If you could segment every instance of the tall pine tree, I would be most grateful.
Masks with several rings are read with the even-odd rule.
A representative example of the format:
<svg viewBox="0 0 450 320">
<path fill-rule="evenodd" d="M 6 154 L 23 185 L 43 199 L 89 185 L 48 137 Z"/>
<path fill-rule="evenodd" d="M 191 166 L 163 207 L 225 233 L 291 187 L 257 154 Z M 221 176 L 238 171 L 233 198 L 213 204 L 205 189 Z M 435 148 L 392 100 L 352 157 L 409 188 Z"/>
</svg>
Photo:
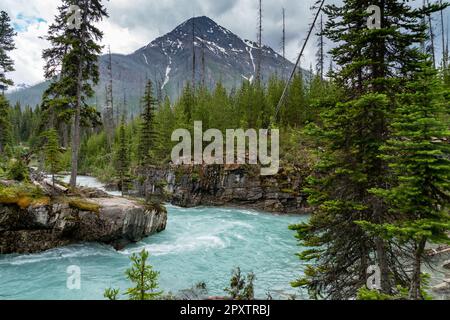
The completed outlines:
<svg viewBox="0 0 450 320">
<path fill-rule="evenodd" d="M 61 153 L 59 147 L 58 135 L 56 129 L 53 129 L 46 131 L 43 137 L 45 139 L 44 148 L 44 157 L 46 166 L 48 171 L 52 176 L 52 181 L 53 187 L 55 184 L 55 174 L 57 174 L 61 168 Z"/>
<path fill-rule="evenodd" d="M 12 142 L 12 132 L 10 114 L 10 108 L 9 103 L 4 96 L 0 94 L 0 155 L 5 152 L 7 146 L 11 146 Z"/>
<path fill-rule="evenodd" d="M 150 79 L 147 83 L 144 95 L 142 99 L 143 105 L 143 111 L 141 115 L 141 123 L 140 136 L 138 150 L 139 163 L 142 165 L 149 165 L 151 162 L 151 152 L 155 145 L 155 115 L 156 101 L 153 94 L 153 85 Z"/>
<path fill-rule="evenodd" d="M 413 257 L 404 263 L 410 263 L 412 272 L 409 287 L 409 299 L 423 299 L 423 280 L 422 267 L 425 255 L 425 248 L 428 242 L 441 243 L 449 243 L 450 217 L 449 213 L 450 193 L 450 146 L 448 142 L 450 135 L 448 124 L 444 120 L 448 109 L 440 82 L 429 63 L 415 78 L 408 86 L 407 92 L 401 95 L 399 99 L 400 105 L 395 114 L 391 125 L 393 136 L 383 148 L 384 153 L 383 158 L 387 160 L 393 172 L 394 179 L 387 188 L 372 189 L 373 193 L 383 198 L 389 206 L 392 214 L 400 218 L 392 223 L 387 222 L 381 225 L 366 223 L 361 224 L 375 234 L 381 234 L 384 238 L 400 243 L 408 252 L 408 256 Z"/>
<path fill-rule="evenodd" d="M 80 142 L 80 130 L 82 113 L 88 109 L 87 100 L 95 95 L 92 86 L 99 82 L 98 58 L 102 48 L 98 43 L 104 35 L 95 25 L 108 15 L 100 0 L 63 0 L 54 24 L 49 29 L 49 33 L 46 38 L 53 46 L 43 52 L 43 56 L 47 63 L 45 67 L 46 78 L 54 80 L 44 96 L 44 100 L 50 100 L 53 104 L 69 106 L 71 112 L 72 120 L 72 156 L 70 185 L 75 188 L 77 179 Z M 75 14 L 70 9 L 74 4 L 80 8 L 80 26 L 72 25 L 71 17 Z"/>
<path fill-rule="evenodd" d="M 293 226 L 302 245 L 311 247 L 300 255 L 303 260 L 315 262 L 308 267 L 304 277 L 300 278 L 294 285 L 306 287 L 312 296 L 339 299 L 354 298 L 360 288 L 365 286 L 368 278 L 367 267 L 375 265 L 380 269 L 381 293 L 394 294 L 397 285 L 408 285 L 409 275 L 401 262 L 402 254 L 396 246 L 379 235 L 369 234 L 356 222 L 364 221 L 378 226 L 397 219 L 389 210 L 383 199 L 369 191 L 375 188 L 383 187 L 389 174 L 385 160 L 381 158 L 380 148 L 389 137 L 388 122 L 396 104 L 395 94 L 406 91 L 405 84 L 419 69 L 419 64 L 426 57 L 416 48 L 426 37 L 426 28 L 421 22 L 425 15 L 436 10 L 435 6 L 417 9 L 400 0 L 380 0 L 377 4 L 381 10 L 381 28 L 367 29 L 369 2 L 365 1 L 346 0 L 340 5 L 328 5 L 324 10 L 328 17 L 324 34 L 337 45 L 331 52 L 333 59 L 339 66 L 338 72 L 332 74 L 332 78 L 345 97 L 331 109 L 324 111 L 321 115 L 321 126 L 310 127 L 324 151 L 319 154 L 320 161 L 316 169 L 316 174 L 309 179 L 310 185 L 306 191 L 310 194 L 309 201 L 314 207 L 314 213 L 309 223 Z"/>
<path fill-rule="evenodd" d="M 16 34 L 12 28 L 10 19 L 8 15 L 5 11 L 0 11 L 0 90 L 3 96 L 8 87 L 14 84 L 12 80 L 7 78 L 6 73 L 14 71 L 14 63 L 8 54 L 11 51 L 15 49 L 14 39 L 13 39 Z"/>
<path fill-rule="evenodd" d="M 129 140 L 127 136 L 126 129 L 126 125 L 125 118 L 126 117 L 122 116 L 121 125 L 120 123 L 118 138 L 118 142 L 115 159 L 115 164 L 116 170 L 120 180 L 121 190 L 123 196 L 126 189 L 126 182 L 130 165 L 129 146 Z"/>
</svg>

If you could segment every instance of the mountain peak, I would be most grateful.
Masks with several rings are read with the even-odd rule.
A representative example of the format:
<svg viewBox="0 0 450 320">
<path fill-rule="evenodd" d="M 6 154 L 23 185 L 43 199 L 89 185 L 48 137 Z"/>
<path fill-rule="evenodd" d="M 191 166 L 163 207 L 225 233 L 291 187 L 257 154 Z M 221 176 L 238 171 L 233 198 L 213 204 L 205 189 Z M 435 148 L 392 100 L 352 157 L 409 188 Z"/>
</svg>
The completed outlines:
<svg viewBox="0 0 450 320">
<path fill-rule="evenodd" d="M 184 35 L 188 35 L 192 38 L 192 31 L 194 28 L 194 33 L 196 37 L 204 38 L 208 38 L 212 34 L 217 34 L 234 35 L 232 32 L 226 29 L 207 16 L 197 16 L 199 17 L 194 17 L 187 20 L 178 26 L 171 32 L 167 35 L 178 35 L 176 36 Z"/>
<path fill-rule="evenodd" d="M 195 23 L 193 24 L 206 25 L 212 25 L 210 26 L 218 25 L 214 20 L 206 16 L 196 16 L 198 17 L 193 17 L 185 21 L 183 24 L 192 24 L 193 21 Z"/>
<path fill-rule="evenodd" d="M 157 38 L 149 44 L 128 55 L 112 55 L 114 91 L 114 99 L 122 99 L 122 92 L 126 91 L 129 104 L 134 106 L 132 112 L 136 112 L 143 90 L 144 79 L 150 79 L 154 82 L 158 99 L 166 95 L 175 100 L 181 93 L 187 82 L 202 82 L 209 88 L 214 88 L 218 81 L 228 89 L 236 88 L 246 80 L 251 82 L 256 76 L 259 56 L 261 60 L 261 80 L 266 81 L 274 74 L 284 76 L 291 72 L 293 64 L 282 57 L 269 47 L 265 46 L 260 50 L 255 42 L 248 40 L 244 40 L 226 28 L 221 26 L 207 16 L 198 16 L 186 20 L 170 32 Z M 109 57 L 103 56 L 100 60 L 100 83 L 95 89 L 101 100 L 105 96 L 104 89 L 109 80 L 109 73 L 108 69 Z M 19 91 L 26 93 L 37 92 L 33 97 L 26 100 L 20 99 L 25 95 L 12 93 L 11 96 L 18 96 L 10 101 L 22 100 L 22 104 L 36 105 L 39 101 L 45 86 L 31 88 Z M 194 26 L 194 39 L 192 30 Z"/>
</svg>

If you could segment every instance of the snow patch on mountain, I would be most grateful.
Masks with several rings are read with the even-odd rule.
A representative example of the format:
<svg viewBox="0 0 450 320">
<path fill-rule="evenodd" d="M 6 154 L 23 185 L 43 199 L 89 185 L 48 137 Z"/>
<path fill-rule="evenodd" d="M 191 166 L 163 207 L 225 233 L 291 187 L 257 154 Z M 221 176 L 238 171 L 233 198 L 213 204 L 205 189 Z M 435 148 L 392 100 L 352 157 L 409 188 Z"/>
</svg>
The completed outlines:
<svg viewBox="0 0 450 320">
<path fill-rule="evenodd" d="M 167 84 L 168 84 L 170 80 L 170 76 L 172 61 L 171 57 L 169 57 L 169 62 L 166 68 L 165 75 L 165 79 L 163 84 L 161 88 L 163 90 Z"/>
<path fill-rule="evenodd" d="M 147 58 L 145 54 L 143 54 L 143 56 L 147 65 L 149 64 Z"/>
<path fill-rule="evenodd" d="M 253 71 L 256 72 L 256 66 L 254 60 L 254 58 L 252 52 L 253 48 L 251 47 L 252 48 L 247 48 L 247 50 L 249 54 L 253 68 Z"/>
</svg>

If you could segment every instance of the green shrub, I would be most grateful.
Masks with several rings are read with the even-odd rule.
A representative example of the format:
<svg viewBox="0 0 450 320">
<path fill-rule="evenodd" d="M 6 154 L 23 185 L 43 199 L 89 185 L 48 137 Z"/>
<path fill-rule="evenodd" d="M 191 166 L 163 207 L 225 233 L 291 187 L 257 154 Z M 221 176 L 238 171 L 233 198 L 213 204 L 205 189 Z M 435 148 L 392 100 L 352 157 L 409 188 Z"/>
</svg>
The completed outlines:
<svg viewBox="0 0 450 320">
<path fill-rule="evenodd" d="M 9 167 L 7 171 L 7 175 L 8 179 L 14 180 L 22 182 L 23 181 L 28 181 L 29 179 L 29 170 L 26 164 L 20 159 L 12 159 L 10 163 Z"/>
</svg>

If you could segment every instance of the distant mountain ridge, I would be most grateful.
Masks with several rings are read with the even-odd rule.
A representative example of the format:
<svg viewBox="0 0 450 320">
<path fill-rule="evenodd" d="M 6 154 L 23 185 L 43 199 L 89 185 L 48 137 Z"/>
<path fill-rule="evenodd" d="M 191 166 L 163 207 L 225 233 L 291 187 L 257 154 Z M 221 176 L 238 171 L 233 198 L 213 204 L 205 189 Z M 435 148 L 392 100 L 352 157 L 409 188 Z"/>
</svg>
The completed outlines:
<svg viewBox="0 0 450 320">
<path fill-rule="evenodd" d="M 126 100 L 128 112 L 134 113 L 138 112 L 140 98 L 143 94 L 146 79 L 151 79 L 155 84 L 156 90 L 155 94 L 162 96 L 168 95 L 172 99 L 178 97 L 187 81 L 192 81 L 193 73 L 193 59 L 192 32 L 194 28 L 195 66 L 195 80 L 199 83 L 204 81 L 205 85 L 211 88 L 220 80 L 228 90 L 239 85 L 246 79 L 252 81 L 255 77 L 258 52 L 258 46 L 254 42 L 242 39 L 227 29 L 219 25 L 210 18 L 204 16 L 189 19 L 170 32 L 156 39 L 144 47 L 128 55 L 112 54 L 112 65 L 114 100 L 114 105 L 119 108 Z M 288 74 L 294 65 L 269 47 L 263 45 L 261 71 L 262 80 L 267 81 L 272 74 Z M 18 101 L 23 105 L 29 105 L 34 106 L 40 103 L 42 94 L 48 84 L 44 82 L 36 85 L 9 93 L 8 97 L 13 104 Z M 100 109 L 105 103 L 105 88 L 108 82 L 108 55 L 102 55 L 99 60 L 100 72 L 100 82 L 96 89 L 96 97 L 94 102 Z"/>
</svg>

